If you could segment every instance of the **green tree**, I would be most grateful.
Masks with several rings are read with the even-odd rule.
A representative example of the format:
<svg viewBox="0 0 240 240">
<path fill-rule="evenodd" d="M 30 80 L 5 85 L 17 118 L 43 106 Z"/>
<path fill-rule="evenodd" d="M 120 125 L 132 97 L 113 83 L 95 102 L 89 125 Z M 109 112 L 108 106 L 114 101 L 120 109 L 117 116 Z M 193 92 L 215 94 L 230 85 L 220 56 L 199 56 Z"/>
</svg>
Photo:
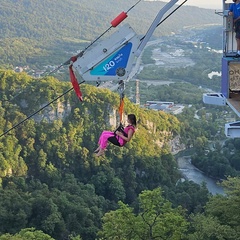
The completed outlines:
<svg viewBox="0 0 240 240">
<path fill-rule="evenodd" d="M 225 189 L 226 195 L 217 195 L 212 197 L 209 201 L 206 206 L 205 213 L 201 215 L 197 215 L 192 218 L 191 228 L 193 232 L 189 234 L 189 239 L 194 240 L 213 240 L 211 239 L 222 240 L 226 239 L 229 240 L 240 240 L 240 180 L 239 176 L 234 178 L 229 178 L 221 183 Z"/>
<path fill-rule="evenodd" d="M 158 188 L 151 191 L 147 190 L 142 192 L 139 196 L 139 211 L 135 214 L 133 209 L 127 205 L 119 201 L 119 209 L 110 212 L 105 214 L 103 218 L 103 226 L 101 231 L 99 231 L 99 236 L 104 239 L 108 239 L 141 240 L 165 239 L 169 239 L 173 240 L 182 239 L 185 235 L 187 228 L 188 224 L 184 217 L 184 211 L 180 208 L 172 209 L 171 203 L 162 197 L 162 192 L 160 188 Z"/>
<path fill-rule="evenodd" d="M 15 185 L 12 181 L 9 185 L 8 189 L 4 190 L 0 190 L 0 233 L 14 233 L 19 231 L 27 226 L 28 220 L 31 210 L 31 205 L 28 199 L 27 195 L 23 194 L 22 193 L 17 191 Z"/>
<path fill-rule="evenodd" d="M 188 238 L 190 240 L 213 240 L 211 239 L 218 240 L 237 240 L 236 236 L 236 232 L 226 223 L 227 224 L 221 224 L 217 218 L 210 216 L 206 216 L 202 214 L 197 214 L 197 215 L 191 218 L 191 227 L 194 228 L 194 233 L 189 233 Z"/>
<path fill-rule="evenodd" d="M 46 234 L 40 230 L 36 230 L 33 228 L 25 228 L 27 229 L 23 229 L 18 233 L 17 233 L 14 235 L 9 234 L 5 234 L 0 236 L 0 240 L 55 240 L 52 237 Z M 72 239 L 74 239 L 73 237 Z M 81 240 L 80 238 L 79 240 Z"/>
</svg>

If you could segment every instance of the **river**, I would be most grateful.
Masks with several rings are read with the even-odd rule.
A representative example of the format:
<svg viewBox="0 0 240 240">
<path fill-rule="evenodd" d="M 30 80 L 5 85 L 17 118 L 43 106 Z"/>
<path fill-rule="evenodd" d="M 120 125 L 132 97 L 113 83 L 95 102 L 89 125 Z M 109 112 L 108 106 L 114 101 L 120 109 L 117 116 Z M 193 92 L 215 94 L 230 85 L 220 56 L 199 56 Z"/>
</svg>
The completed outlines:
<svg viewBox="0 0 240 240">
<path fill-rule="evenodd" d="M 205 182 L 208 189 L 210 193 L 211 193 L 214 195 L 219 194 L 223 195 L 224 193 L 224 192 L 223 188 L 216 183 L 216 181 L 208 177 L 202 172 L 193 165 L 191 163 L 191 158 L 187 156 L 183 157 L 180 157 L 177 159 L 178 167 L 181 172 L 185 178 L 194 182 L 198 184 L 200 184 L 203 182 Z"/>
</svg>

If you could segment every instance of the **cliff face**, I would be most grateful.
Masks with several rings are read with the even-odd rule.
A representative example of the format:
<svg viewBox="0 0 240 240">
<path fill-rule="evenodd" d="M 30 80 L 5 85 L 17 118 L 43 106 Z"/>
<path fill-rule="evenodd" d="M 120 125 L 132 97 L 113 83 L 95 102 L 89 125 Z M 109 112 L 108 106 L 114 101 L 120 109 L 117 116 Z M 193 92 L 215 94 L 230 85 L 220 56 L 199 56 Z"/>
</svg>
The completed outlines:
<svg viewBox="0 0 240 240">
<path fill-rule="evenodd" d="M 42 109 L 40 112 L 32 116 L 32 118 L 35 122 L 39 123 L 43 121 L 50 123 L 54 122 L 56 120 L 60 120 L 65 121 L 71 114 L 74 107 L 73 106 L 70 102 L 69 100 L 65 101 L 58 100 L 55 104 L 47 105 L 50 103 L 46 102 L 38 105 L 37 108 L 38 110 Z M 120 117 L 117 108 L 106 102 L 105 106 L 105 110 L 106 114 L 104 119 L 106 124 L 110 129 L 115 128 L 120 124 Z M 23 111 L 27 109 L 29 113 L 30 112 L 34 113 L 34 111 L 31 111 L 29 101 L 30 100 L 22 99 L 19 101 L 19 105 L 23 110 Z M 97 117 L 95 111 L 90 109 L 86 109 L 86 110 L 83 114 L 88 114 Z M 127 119 L 127 114 L 124 114 L 123 119 L 123 120 Z M 84 101 L 83 103 L 79 102 L 79 106 L 81 109 L 81 105 L 84 105 Z M 126 124 L 128 123 L 125 120 Z"/>
<path fill-rule="evenodd" d="M 106 121 L 108 122 L 110 126 L 115 127 L 119 124 L 119 116 L 117 114 L 117 110 L 109 106 L 109 119 Z"/>
<path fill-rule="evenodd" d="M 69 102 L 62 102 L 58 101 L 56 107 L 49 106 L 42 111 L 42 114 L 38 114 L 34 116 L 33 117 L 34 120 L 39 123 L 43 120 L 47 121 L 49 123 L 60 119 L 64 121 L 66 118 L 67 117 L 70 115 L 72 108 Z M 44 107 L 46 105 L 42 104 L 44 105 L 40 105 L 40 108 Z"/>
<path fill-rule="evenodd" d="M 181 151 L 185 149 L 186 147 L 182 142 L 181 144 L 181 139 L 179 135 L 178 135 L 169 141 L 169 143 L 170 147 L 171 145 L 171 150 L 172 154 L 176 154 Z"/>
<path fill-rule="evenodd" d="M 85 84 L 81 86 L 82 91 L 84 95 L 84 101 L 80 102 L 73 92 L 67 94 L 60 98 L 56 98 L 62 95 L 67 89 L 71 88 L 70 83 L 61 82 L 52 77 L 40 79 L 35 79 L 31 78 L 25 74 L 17 73 L 10 71 L 0 71 L 0 82 L 5 84 L 0 85 L 0 101 L 7 99 L 12 99 L 12 101 L 8 101 L 6 105 L 5 114 L 3 113 L 4 120 L 7 121 L 17 123 L 23 120 L 25 116 L 30 116 L 37 123 L 45 122 L 52 123 L 57 120 L 63 120 L 67 125 L 74 121 L 74 125 L 80 124 L 83 129 L 94 124 L 94 128 L 96 136 L 104 129 L 114 130 L 120 123 L 120 118 L 118 110 L 119 102 L 119 95 L 107 89 L 101 89 Z M 131 113 L 135 113 L 138 121 L 138 136 L 145 138 L 151 135 L 151 140 L 160 147 L 167 141 L 173 137 L 173 131 L 178 132 L 178 121 L 174 116 L 161 112 L 150 111 L 142 108 L 132 103 L 126 97 L 125 102 L 125 110 L 122 123 L 125 125 L 127 124 L 127 114 Z M 2 125 L 2 133 L 6 130 L 6 126 Z M 52 99 L 58 99 L 55 101 Z"/>
<path fill-rule="evenodd" d="M 56 105 L 56 107 L 54 107 L 51 105 L 50 105 L 45 108 L 45 106 L 49 103 L 41 104 L 39 105 L 39 109 L 44 109 L 40 112 L 42 113 L 37 114 L 32 117 L 35 121 L 35 122 L 39 123 L 44 120 L 50 123 L 56 120 L 58 120 L 60 119 L 64 121 L 70 114 L 72 109 L 71 105 L 69 101 L 65 102 L 62 102 L 59 100 Z M 22 99 L 20 103 L 20 105 L 23 109 L 28 108 L 29 105 L 25 99 Z"/>
</svg>

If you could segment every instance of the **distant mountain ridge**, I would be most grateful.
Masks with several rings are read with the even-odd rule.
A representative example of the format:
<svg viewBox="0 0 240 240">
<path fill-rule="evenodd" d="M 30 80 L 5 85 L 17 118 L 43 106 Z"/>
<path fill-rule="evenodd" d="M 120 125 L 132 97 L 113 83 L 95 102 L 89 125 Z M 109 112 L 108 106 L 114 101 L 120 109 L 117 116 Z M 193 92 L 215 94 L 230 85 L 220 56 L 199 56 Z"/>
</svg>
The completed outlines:
<svg viewBox="0 0 240 240">
<path fill-rule="evenodd" d="M 85 0 L 78 1 L 76 0 L 44 0 L 40 1 L 34 0 L 2 0 L 0 12 L 0 34 L 1 38 L 10 37 L 20 37 L 41 38 L 44 30 L 48 35 L 52 33 L 59 37 L 74 37 L 88 40 L 92 40 L 92 35 L 101 33 L 110 25 L 110 21 L 122 11 L 126 11 L 137 1 L 133 0 L 126 1 L 102 0 L 100 5 L 98 0 L 93 0 L 89 1 Z M 171 16 L 161 28 L 161 32 L 165 34 L 169 31 L 173 31 L 177 28 L 191 25 L 208 24 L 220 24 L 221 20 L 212 10 L 208 10 L 195 7 L 183 6 Z M 141 34 L 145 33 L 157 13 L 165 4 L 159 1 L 151 2 L 142 1 L 134 8 L 129 13 L 129 21 L 133 28 Z"/>
<path fill-rule="evenodd" d="M 30 64 L 34 62 L 34 56 L 44 56 L 47 58 L 52 55 L 53 51 L 61 55 L 61 50 L 70 51 L 75 51 L 80 48 L 84 41 L 92 41 L 110 27 L 110 23 L 121 11 L 126 11 L 137 2 L 134 0 L 121 0 L 117 1 L 111 0 L 101 0 L 101 4 L 98 0 L 83 0 L 79 1 L 75 0 L 1 0 L 0 17 L 0 63 L 25 63 Z M 175 32 L 187 26 L 192 26 L 210 24 L 221 24 L 221 18 L 215 14 L 213 10 L 202 9 L 196 7 L 184 6 L 177 10 L 174 14 L 161 24 L 154 34 L 157 37 Z M 152 2 L 141 1 L 128 13 L 129 17 L 123 22 L 128 22 L 135 30 L 139 34 L 144 35 L 158 12 L 166 3 L 158 1 Z"/>
</svg>

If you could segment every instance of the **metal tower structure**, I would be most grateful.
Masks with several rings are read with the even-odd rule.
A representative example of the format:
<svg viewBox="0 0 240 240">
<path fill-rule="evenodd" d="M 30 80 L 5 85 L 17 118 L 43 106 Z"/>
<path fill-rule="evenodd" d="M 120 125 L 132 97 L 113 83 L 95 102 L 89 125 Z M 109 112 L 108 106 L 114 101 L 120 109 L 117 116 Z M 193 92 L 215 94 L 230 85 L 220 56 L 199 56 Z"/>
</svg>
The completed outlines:
<svg viewBox="0 0 240 240">
<path fill-rule="evenodd" d="M 139 81 L 140 80 L 136 79 L 136 104 L 140 105 L 140 98 L 139 85 Z"/>
</svg>

